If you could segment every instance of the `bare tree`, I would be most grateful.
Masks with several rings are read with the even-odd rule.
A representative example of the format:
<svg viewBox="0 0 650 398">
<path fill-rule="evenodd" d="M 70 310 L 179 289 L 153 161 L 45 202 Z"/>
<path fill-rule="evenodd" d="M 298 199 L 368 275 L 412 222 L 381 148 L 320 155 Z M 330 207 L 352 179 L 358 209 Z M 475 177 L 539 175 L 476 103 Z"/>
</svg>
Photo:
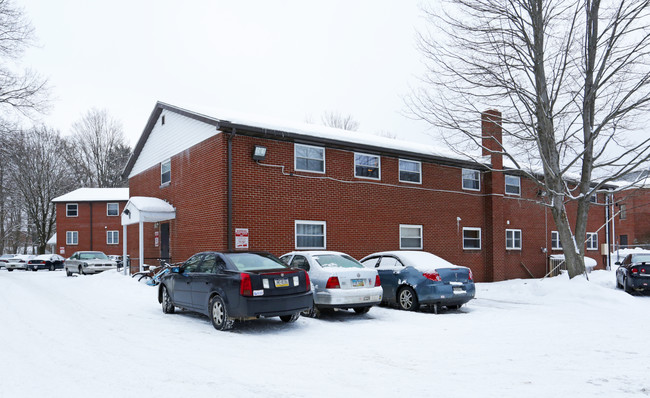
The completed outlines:
<svg viewBox="0 0 650 398">
<path fill-rule="evenodd" d="M 331 111 L 327 111 L 329 112 L 324 112 L 321 118 L 322 123 L 327 126 L 346 130 L 351 131 L 356 131 L 359 127 L 359 123 L 350 115 L 344 115 L 339 112 Z"/>
<path fill-rule="evenodd" d="M 648 122 L 646 113 L 650 101 L 649 0 L 456 0 L 446 2 L 443 8 L 425 10 L 433 29 L 420 35 L 420 49 L 427 58 L 429 68 L 422 87 L 409 98 L 409 105 L 417 116 L 445 129 L 445 140 L 460 153 L 469 154 L 467 144 L 477 148 L 483 147 L 481 133 L 475 127 L 480 111 L 497 106 L 503 111 L 504 142 L 497 147 L 482 148 L 492 153 L 498 152 L 539 185 L 546 194 L 544 204 L 551 210 L 564 251 L 570 278 L 583 273 L 586 230 L 590 197 L 605 185 L 646 164 L 650 158 L 650 138 L 632 140 L 640 124 L 634 121 Z M 575 202 L 578 210 L 572 229 L 566 209 L 568 202 Z"/>
<path fill-rule="evenodd" d="M 110 116 L 106 110 L 91 109 L 83 115 L 81 119 L 74 123 L 72 127 L 73 134 L 68 140 L 66 159 L 77 175 L 79 185 L 94 187 L 117 187 L 124 186 L 126 182 L 122 179 L 121 174 L 131 153 L 131 149 L 126 143 L 121 122 Z"/>
</svg>

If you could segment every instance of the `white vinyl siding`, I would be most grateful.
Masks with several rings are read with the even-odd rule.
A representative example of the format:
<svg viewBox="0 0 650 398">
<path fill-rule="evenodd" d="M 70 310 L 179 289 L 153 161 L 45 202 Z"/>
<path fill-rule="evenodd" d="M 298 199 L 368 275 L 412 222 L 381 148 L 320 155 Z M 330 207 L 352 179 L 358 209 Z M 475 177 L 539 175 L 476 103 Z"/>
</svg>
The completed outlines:
<svg viewBox="0 0 650 398">
<path fill-rule="evenodd" d="M 326 249 L 326 222 L 320 221 L 303 221 L 295 220 L 295 249 Z"/>
<path fill-rule="evenodd" d="M 400 249 L 422 249 L 422 225 L 400 225 Z"/>
</svg>

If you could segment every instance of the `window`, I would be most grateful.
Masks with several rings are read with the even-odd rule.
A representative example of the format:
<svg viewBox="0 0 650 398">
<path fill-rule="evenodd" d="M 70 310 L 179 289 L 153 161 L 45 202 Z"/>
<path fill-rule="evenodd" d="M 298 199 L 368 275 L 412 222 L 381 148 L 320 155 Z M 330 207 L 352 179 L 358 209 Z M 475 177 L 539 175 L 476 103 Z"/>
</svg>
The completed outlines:
<svg viewBox="0 0 650 398">
<path fill-rule="evenodd" d="M 397 270 L 403 268 L 403 264 L 397 259 L 393 257 L 382 257 L 378 267 L 376 268 L 380 269 L 384 269 Z"/>
<path fill-rule="evenodd" d="M 627 218 L 626 206 L 625 204 L 621 204 L 620 207 L 620 219 L 623 220 Z"/>
<path fill-rule="evenodd" d="M 422 249 L 422 225 L 400 225 L 400 249 Z"/>
<path fill-rule="evenodd" d="M 321 147 L 308 146 L 306 145 L 294 144 L 295 170 L 303 171 L 325 173 L 325 149 Z"/>
<path fill-rule="evenodd" d="M 318 221 L 295 221 L 295 245 L 296 249 L 326 249 L 326 223 Z"/>
<path fill-rule="evenodd" d="M 377 179 L 381 179 L 380 170 L 380 157 L 375 155 L 369 155 L 365 154 L 356 153 L 354 154 L 355 170 L 355 177 Z"/>
<path fill-rule="evenodd" d="M 421 183 L 421 162 L 399 159 L 399 181 L 402 182 L 417 183 Z"/>
<path fill-rule="evenodd" d="M 505 192 L 506 194 L 515 195 L 521 195 L 521 184 L 520 177 L 517 176 L 505 175 Z"/>
<path fill-rule="evenodd" d="M 481 250 L 481 229 L 477 228 L 463 227 L 463 249 L 468 250 Z"/>
<path fill-rule="evenodd" d="M 107 203 L 107 216 L 118 216 L 119 214 L 119 204 L 117 203 Z"/>
<path fill-rule="evenodd" d="M 188 273 L 199 272 L 199 266 L 204 255 L 205 254 L 198 254 L 193 256 L 184 263 L 182 267 L 183 273 Z"/>
<path fill-rule="evenodd" d="M 167 160 L 161 163 L 161 185 L 164 185 L 170 183 L 171 179 L 171 160 Z"/>
<path fill-rule="evenodd" d="M 462 169 L 462 188 L 467 190 L 471 190 L 480 191 L 480 173 L 478 170 L 466 169 Z"/>
<path fill-rule="evenodd" d="M 506 229 L 506 250 L 521 250 L 522 246 L 522 234 L 521 230 L 510 229 Z"/>
<path fill-rule="evenodd" d="M 621 248 L 626 248 L 628 245 L 628 235 L 620 235 L 619 238 L 619 243 Z"/>
<path fill-rule="evenodd" d="M 66 216 L 69 217 L 77 217 L 78 215 L 78 204 L 74 203 L 70 203 L 66 204 Z"/>
<path fill-rule="evenodd" d="M 597 203 L 597 194 L 594 194 L 589 197 L 591 198 L 589 198 L 591 203 Z"/>
<path fill-rule="evenodd" d="M 107 231 L 107 241 L 106 241 L 108 245 L 115 245 L 119 244 L 119 231 Z"/>
<path fill-rule="evenodd" d="M 77 245 L 78 243 L 78 231 L 67 231 L 66 234 L 66 245 Z"/>
<path fill-rule="evenodd" d="M 310 271 L 310 266 L 308 261 L 305 256 L 300 255 L 296 255 L 291 262 L 291 267 L 293 267 L 303 269 L 306 271 Z"/>
<path fill-rule="evenodd" d="M 588 231 L 586 238 L 586 249 L 589 250 L 598 250 L 598 237 L 597 233 L 589 233 Z"/>
<path fill-rule="evenodd" d="M 552 250 L 563 250 L 560 240 L 558 231 L 552 231 L 551 234 L 551 246 Z"/>
</svg>

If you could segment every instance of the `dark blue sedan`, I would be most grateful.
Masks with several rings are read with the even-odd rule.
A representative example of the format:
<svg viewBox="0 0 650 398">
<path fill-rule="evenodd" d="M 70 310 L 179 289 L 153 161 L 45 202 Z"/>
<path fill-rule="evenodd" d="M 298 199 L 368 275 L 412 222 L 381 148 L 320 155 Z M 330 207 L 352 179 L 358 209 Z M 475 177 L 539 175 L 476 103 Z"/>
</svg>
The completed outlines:
<svg viewBox="0 0 650 398">
<path fill-rule="evenodd" d="M 623 288 L 627 293 L 637 292 L 650 291 L 650 253 L 631 253 L 626 256 L 622 262 L 618 262 L 614 263 L 619 266 L 616 272 L 616 284 L 618 288 Z"/>
<path fill-rule="evenodd" d="M 267 253 L 241 252 L 224 253 L 210 252 L 197 253 L 178 267 L 173 267 L 171 272 L 161 277 L 158 298 L 164 313 L 173 313 L 177 307 L 207 315 L 217 330 L 226 330 L 232 327 L 234 321 L 279 316 L 283 322 L 292 322 L 298 319 L 300 312 L 310 310 L 313 304 L 309 278 L 304 270 L 289 267 L 275 257 Z"/>
<path fill-rule="evenodd" d="M 457 266 L 431 253 L 418 251 L 390 251 L 375 253 L 364 258 L 360 261 L 364 266 L 377 269 L 383 289 L 383 302 L 389 304 L 395 304 L 401 309 L 409 311 L 415 311 L 422 305 L 430 305 L 436 313 L 441 305 L 451 309 L 457 309 L 475 297 L 475 286 L 471 269 L 461 266 Z"/>
</svg>

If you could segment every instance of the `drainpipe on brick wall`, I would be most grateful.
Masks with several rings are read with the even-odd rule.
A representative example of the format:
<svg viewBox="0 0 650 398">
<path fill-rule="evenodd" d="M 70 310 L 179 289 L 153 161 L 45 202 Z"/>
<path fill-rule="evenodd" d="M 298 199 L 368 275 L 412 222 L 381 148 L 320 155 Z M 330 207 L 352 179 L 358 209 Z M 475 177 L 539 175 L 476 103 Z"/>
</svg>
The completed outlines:
<svg viewBox="0 0 650 398">
<path fill-rule="evenodd" d="M 227 236 L 228 244 L 227 242 L 228 251 L 233 251 L 233 241 L 232 230 L 233 223 L 232 218 L 233 214 L 232 183 L 232 140 L 236 134 L 236 130 L 237 129 L 233 128 L 231 134 L 228 135 L 227 148 L 227 217 Z"/>
</svg>

